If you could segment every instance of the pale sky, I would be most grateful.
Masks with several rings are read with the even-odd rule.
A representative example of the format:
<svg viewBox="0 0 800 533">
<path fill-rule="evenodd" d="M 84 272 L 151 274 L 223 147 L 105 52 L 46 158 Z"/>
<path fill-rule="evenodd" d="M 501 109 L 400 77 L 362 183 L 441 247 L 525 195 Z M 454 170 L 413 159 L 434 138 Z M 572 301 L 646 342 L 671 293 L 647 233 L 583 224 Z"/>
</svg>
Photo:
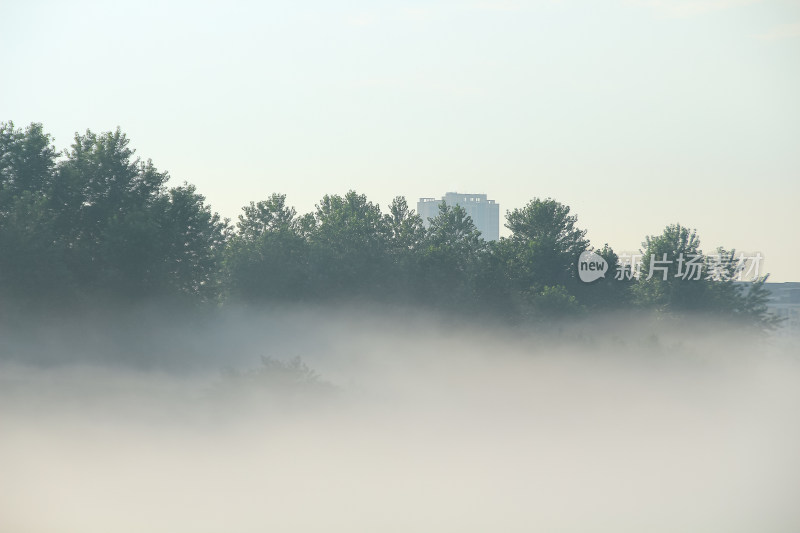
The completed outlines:
<svg viewBox="0 0 800 533">
<path fill-rule="evenodd" d="M 234 220 L 243 205 L 281 191 L 300 213 L 310 211 L 323 195 L 355 189 L 384 207 L 397 195 L 405 195 L 413 207 L 420 196 L 441 196 L 446 192 L 485 193 L 500 203 L 501 214 L 536 197 L 551 197 L 570 206 L 595 247 L 607 242 L 618 251 L 636 251 L 646 235 L 659 234 L 668 223 L 680 223 L 698 230 L 705 252 L 719 245 L 762 254 L 772 281 L 800 281 L 800 205 L 800 2 L 776 0 L 439 1 L 181 2 L 55 2 L 8 0 L 0 2 L 0 120 L 12 120 L 19 126 L 41 121 L 61 148 L 68 148 L 75 131 L 106 131 L 121 126 L 139 155 L 171 174 L 173 186 L 185 181 L 195 184 L 216 211 Z"/>
</svg>

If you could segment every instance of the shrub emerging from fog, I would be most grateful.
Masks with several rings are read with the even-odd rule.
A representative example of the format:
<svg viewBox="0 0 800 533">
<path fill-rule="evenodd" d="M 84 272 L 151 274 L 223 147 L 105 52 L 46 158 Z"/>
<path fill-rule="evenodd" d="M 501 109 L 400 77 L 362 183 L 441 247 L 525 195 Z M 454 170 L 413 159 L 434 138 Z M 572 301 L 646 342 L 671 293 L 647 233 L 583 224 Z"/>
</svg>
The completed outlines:
<svg viewBox="0 0 800 533">
<path fill-rule="evenodd" d="M 236 397 L 244 395 L 282 403 L 328 396 L 335 392 L 335 387 L 330 383 L 321 379 L 318 373 L 312 369 L 298 356 L 286 360 L 265 356 L 260 356 L 260 367 L 244 370 L 229 368 L 224 369 L 222 373 L 223 380 L 220 389 L 227 395 Z"/>
</svg>

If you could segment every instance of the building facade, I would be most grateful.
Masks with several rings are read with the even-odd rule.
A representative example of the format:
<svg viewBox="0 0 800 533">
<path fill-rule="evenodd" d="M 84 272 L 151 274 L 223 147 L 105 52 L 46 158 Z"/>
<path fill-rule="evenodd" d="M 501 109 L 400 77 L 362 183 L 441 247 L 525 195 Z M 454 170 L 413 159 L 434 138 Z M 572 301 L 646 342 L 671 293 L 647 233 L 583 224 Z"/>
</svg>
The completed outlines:
<svg viewBox="0 0 800 533">
<path fill-rule="evenodd" d="M 765 283 L 764 286 L 770 293 L 769 301 L 767 303 L 767 308 L 770 313 L 784 320 L 779 324 L 775 333 L 780 336 L 800 339 L 800 282 L 787 282 L 783 283 Z"/>
<path fill-rule="evenodd" d="M 499 205 L 493 200 L 489 200 L 486 194 L 466 194 L 454 192 L 447 192 L 445 196 L 438 200 L 434 198 L 420 198 L 417 204 L 417 212 L 422 217 L 425 228 L 429 226 L 429 218 L 435 218 L 439 213 L 439 206 L 443 200 L 449 206 L 457 205 L 463 208 L 471 219 L 485 240 L 499 240 Z"/>
</svg>

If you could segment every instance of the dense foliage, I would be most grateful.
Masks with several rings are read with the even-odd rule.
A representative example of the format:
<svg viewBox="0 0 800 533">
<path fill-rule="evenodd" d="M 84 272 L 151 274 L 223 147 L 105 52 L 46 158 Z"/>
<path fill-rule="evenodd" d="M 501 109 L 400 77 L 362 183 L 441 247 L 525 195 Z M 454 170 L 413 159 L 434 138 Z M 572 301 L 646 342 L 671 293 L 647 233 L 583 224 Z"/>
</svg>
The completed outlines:
<svg viewBox="0 0 800 533">
<path fill-rule="evenodd" d="M 511 237 L 485 242 L 462 207 L 442 204 L 438 216 L 425 222 L 397 196 L 385 213 L 362 194 L 324 195 L 314 212 L 299 216 L 280 193 L 245 207 L 234 226 L 219 217 L 190 184 L 167 187 L 168 175 L 135 155 L 122 131 L 76 134 L 71 149 L 59 153 L 40 123 L 21 129 L 0 123 L 0 301 L 5 312 L 23 309 L 54 308 L 151 300 L 184 300 L 195 303 L 245 302 L 249 304 L 365 300 L 395 305 L 408 304 L 460 314 L 490 316 L 506 322 L 543 322 L 596 309 L 644 308 L 666 313 L 703 313 L 734 318 L 749 326 L 768 327 L 771 321 L 765 307 L 764 278 L 749 284 L 734 283 L 733 261 L 726 262 L 727 276 L 714 276 L 709 256 L 703 256 L 697 234 L 679 225 L 668 226 L 662 235 L 647 237 L 643 245 L 642 274 L 649 272 L 651 257 L 692 255 L 697 275 L 686 280 L 674 262 L 665 275 L 634 277 L 609 246 L 594 250 L 568 207 L 552 199 L 535 199 L 505 216 Z M 590 284 L 578 280 L 577 257 L 592 249 L 608 262 L 608 275 Z M 716 250 L 715 255 L 734 257 L 734 251 Z"/>
</svg>

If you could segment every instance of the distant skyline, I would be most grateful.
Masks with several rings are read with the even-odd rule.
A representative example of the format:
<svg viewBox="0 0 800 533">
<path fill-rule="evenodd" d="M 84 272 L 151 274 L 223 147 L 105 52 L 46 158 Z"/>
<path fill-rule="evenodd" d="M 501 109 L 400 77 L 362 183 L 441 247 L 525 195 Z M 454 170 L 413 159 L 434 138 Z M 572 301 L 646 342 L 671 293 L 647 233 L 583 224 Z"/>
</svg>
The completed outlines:
<svg viewBox="0 0 800 533">
<path fill-rule="evenodd" d="M 501 205 L 501 235 L 506 210 L 522 207 L 533 197 L 551 197 L 570 206 L 593 245 L 631 251 L 673 222 L 697 229 L 705 252 L 720 246 L 763 254 L 770 281 L 800 281 L 800 208 L 800 3 L 795 0 L 701 0 L 519 1 L 335 2 L 62 2 L 33 0 L 0 4 L 4 30 L 0 36 L 0 121 L 13 120 L 18 127 L 41 121 L 60 149 L 70 146 L 74 132 L 123 129 L 138 154 L 171 174 L 173 184 L 194 183 L 216 211 L 235 220 L 242 206 L 280 191 L 299 212 L 309 212 L 324 194 L 342 194 L 352 188 L 385 208 L 395 195 L 404 195 L 412 207 L 419 198 L 458 190 L 486 194 Z"/>
</svg>

